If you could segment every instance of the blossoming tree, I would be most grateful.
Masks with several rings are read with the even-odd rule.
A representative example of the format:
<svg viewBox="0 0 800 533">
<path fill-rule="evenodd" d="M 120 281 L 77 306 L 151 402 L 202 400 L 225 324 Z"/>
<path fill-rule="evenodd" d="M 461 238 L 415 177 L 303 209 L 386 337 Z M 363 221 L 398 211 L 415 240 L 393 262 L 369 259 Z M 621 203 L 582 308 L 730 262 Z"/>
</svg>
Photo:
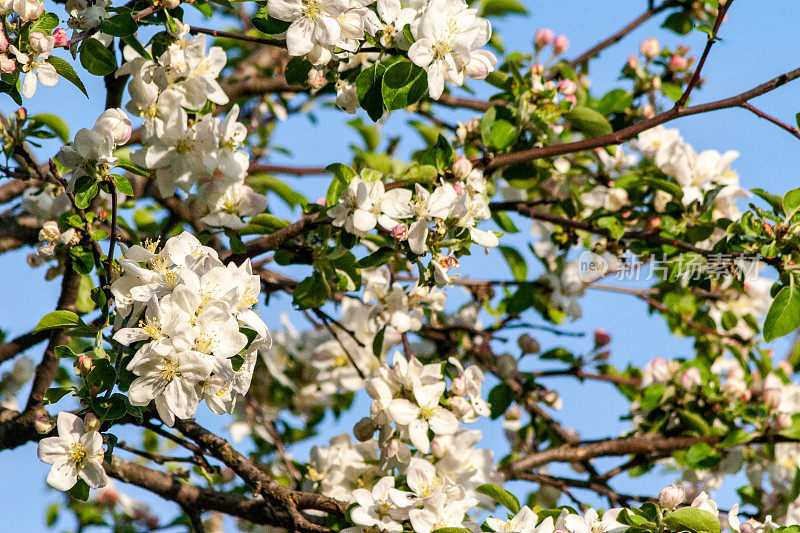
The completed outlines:
<svg viewBox="0 0 800 533">
<path fill-rule="evenodd" d="M 650 0 L 635 21 L 585 53 L 570 55 L 568 38 L 543 28 L 532 34 L 532 50 L 507 53 L 490 19 L 526 10 L 516 0 L 265 0 L 259 2 L 134 0 L 129 2 L 2 0 L 0 88 L 6 109 L 49 91 L 80 91 L 107 104 L 93 126 L 74 133 L 54 114 L 29 115 L 23 106 L 1 117 L 4 164 L 0 169 L 0 254 L 33 247 L 27 262 L 61 284 L 57 306 L 18 338 L 0 338 L 0 451 L 38 441 L 38 459 L 52 466 L 46 482 L 66 495 L 46 514 L 49 525 L 69 515 L 82 529 L 101 524 L 120 532 L 186 527 L 193 531 L 258 530 L 381 532 L 693 533 L 799 531 L 800 511 L 800 387 L 790 380 L 800 368 L 798 351 L 780 361 L 764 344 L 800 328 L 799 235 L 800 188 L 781 195 L 739 187 L 735 152 L 695 151 L 669 123 L 682 117 L 740 106 L 800 139 L 799 130 L 755 107 L 750 101 L 800 77 L 799 68 L 723 100 L 702 102 L 703 67 L 736 10 L 733 0 Z M 614 366 L 607 332 L 597 329 L 581 354 L 533 338 L 542 330 L 565 336 L 564 323 L 581 315 L 580 299 L 588 288 L 624 291 L 648 303 L 676 335 L 694 338 L 694 349 L 671 361 L 658 358 L 641 368 Z M 365 143 L 326 168 L 275 165 L 273 134 L 288 114 L 311 114 L 326 105 L 360 117 L 349 122 Z M 629 402 L 628 431 L 587 442 L 559 413 L 558 377 L 601 382 Z M 650 19 L 662 20 L 664 32 L 707 34 L 699 59 L 647 38 L 622 66 L 620 87 L 604 93 L 589 88 L 595 57 Z M 399 158 L 396 139 L 381 144 L 380 125 L 390 113 L 405 115 L 424 143 L 410 158 Z M 514 278 L 459 276 L 459 258 L 493 249 L 507 262 Z M 322 423 L 348 412 L 361 419 L 304 456 L 290 454 L 292 445 L 314 437 Z M 623 478 L 672 466 L 674 482 L 657 494 L 630 494 Z M 603 280 L 635 263 L 655 273 L 646 289 L 611 287 Z M 124 492 L 131 484 L 175 504 L 172 516 L 159 516 Z M 288 175 L 321 175 L 321 199 L 312 202 L 280 179 Z M 709 494 L 728 478 L 741 501 L 722 514 Z M 290 295 L 300 331 L 270 311 L 270 296 Z M 194 421 L 199 409 L 224 419 L 217 433 Z M 496 435 L 485 435 L 473 425 L 481 419 L 503 419 Z M 106 94 L 88 92 L 82 79 L 102 77 Z M 461 86 L 478 89 L 488 100 L 457 96 Z M 472 115 L 466 122 L 449 123 L 452 108 Z M 36 362 L 25 354 L 41 344 L 45 349 Z M 469 296 L 450 299 L 460 286 Z M 205 16 L 205 27 L 187 24 Z"/>
</svg>

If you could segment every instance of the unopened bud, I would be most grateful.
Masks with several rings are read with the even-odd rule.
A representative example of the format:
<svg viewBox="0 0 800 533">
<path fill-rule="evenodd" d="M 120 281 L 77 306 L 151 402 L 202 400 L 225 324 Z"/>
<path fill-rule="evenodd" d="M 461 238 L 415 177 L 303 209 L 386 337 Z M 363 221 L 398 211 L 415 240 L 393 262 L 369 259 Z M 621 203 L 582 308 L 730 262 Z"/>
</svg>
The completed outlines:
<svg viewBox="0 0 800 533">
<path fill-rule="evenodd" d="M 568 49 L 569 45 L 569 41 L 567 37 L 563 35 L 558 35 L 553 42 L 553 51 L 555 55 L 559 55 L 563 53 Z"/>
<path fill-rule="evenodd" d="M 674 509 L 684 501 L 686 494 L 684 488 L 675 484 L 671 484 L 660 491 L 658 498 L 659 505 L 665 509 Z"/>
<path fill-rule="evenodd" d="M 16 69 L 16 62 L 4 54 L 0 54 L 0 72 L 5 73 L 13 73 Z"/>
<path fill-rule="evenodd" d="M 505 419 L 509 421 L 513 421 L 520 420 L 522 416 L 522 413 L 520 407 L 515 405 L 508 408 L 504 414 Z"/>
<path fill-rule="evenodd" d="M 767 388 L 764 392 L 764 402 L 770 411 L 774 411 L 780 406 L 781 402 L 781 390 L 777 388 Z"/>
<path fill-rule="evenodd" d="M 600 348 L 609 344 L 610 344 L 611 340 L 610 334 L 606 330 L 599 328 L 594 331 L 594 345 L 595 349 Z"/>
<path fill-rule="evenodd" d="M 473 166 L 469 159 L 464 156 L 460 156 L 453 165 L 453 174 L 459 179 L 463 180 L 467 178 L 473 169 Z"/>
<path fill-rule="evenodd" d="M 675 54 L 670 58 L 669 65 L 669 69 L 674 72 L 680 72 L 685 70 L 688 66 L 688 61 L 685 57 Z"/>
<path fill-rule="evenodd" d="M 451 383 L 450 391 L 457 396 L 465 396 L 467 392 L 466 377 L 462 375 L 453 379 Z"/>
<path fill-rule="evenodd" d="M 628 68 L 636 70 L 637 69 L 641 66 L 639 60 L 637 56 L 633 54 L 629 55 L 629 56 L 626 64 Z"/>
<path fill-rule="evenodd" d="M 52 419 L 49 414 L 40 414 L 35 416 L 34 421 L 34 427 L 37 433 L 44 435 L 49 433 L 54 428 L 54 424 Z"/>
<path fill-rule="evenodd" d="M 355 424 L 353 431 L 355 438 L 362 442 L 370 440 L 373 436 L 377 427 L 373 420 L 368 417 L 364 417 Z"/>
<path fill-rule="evenodd" d="M 101 424 L 100 420 L 92 413 L 87 413 L 84 417 L 84 427 L 86 431 L 99 431 Z"/>
<path fill-rule="evenodd" d="M 648 38 L 641 43 L 640 48 L 641 53 L 648 59 L 653 59 L 659 55 L 661 50 L 661 46 L 658 40 L 654 38 Z"/>
<path fill-rule="evenodd" d="M 402 223 L 394 227 L 391 232 L 391 236 L 399 241 L 403 241 L 408 239 L 408 224 Z"/>
<path fill-rule="evenodd" d="M 464 193 L 465 189 L 464 184 L 462 181 L 458 181 L 453 184 L 453 187 L 457 195 L 460 195 Z"/>
<path fill-rule="evenodd" d="M 779 413 L 776 417 L 775 421 L 776 425 L 779 430 L 785 430 L 790 428 L 793 424 L 792 416 L 787 413 Z"/>
<path fill-rule="evenodd" d="M 4 31 L 0 27 L 0 51 L 6 51 L 8 47 L 9 43 Z"/>
<path fill-rule="evenodd" d="M 577 88 L 577 84 L 573 81 L 568 79 L 564 79 L 559 82 L 558 87 L 558 91 L 562 94 L 568 96 L 575 94 Z"/>
<path fill-rule="evenodd" d="M 54 47 L 63 47 L 67 45 L 68 41 L 67 34 L 63 28 L 58 28 L 53 32 L 54 42 Z"/>
<path fill-rule="evenodd" d="M 75 365 L 76 371 L 81 375 L 86 375 L 92 370 L 93 366 L 93 361 L 91 357 L 85 354 L 78 355 Z"/>
<path fill-rule="evenodd" d="M 517 338 L 517 343 L 523 354 L 533 354 L 538 353 L 541 349 L 539 342 L 529 334 L 526 333 Z"/>
<path fill-rule="evenodd" d="M 44 223 L 40 231 L 38 236 L 40 241 L 48 242 L 52 242 L 56 241 L 60 238 L 61 234 L 57 223 L 53 221 L 49 221 Z"/>
<path fill-rule="evenodd" d="M 537 63 L 532 66 L 531 70 L 531 74 L 536 77 L 540 77 L 544 75 L 545 71 L 545 67 L 542 63 Z"/>
<path fill-rule="evenodd" d="M 468 415 L 472 412 L 472 407 L 469 401 L 465 398 L 461 396 L 457 396 L 448 399 L 447 402 L 448 408 L 455 414 L 458 419 L 462 418 Z"/>
<path fill-rule="evenodd" d="M 681 374 L 680 379 L 680 384 L 682 388 L 688 391 L 693 390 L 701 385 L 701 375 L 699 369 L 695 367 L 691 367 L 686 370 Z"/>
<path fill-rule="evenodd" d="M 739 531 L 741 533 L 754 533 L 755 531 L 754 527 L 749 521 L 740 524 Z"/>
<path fill-rule="evenodd" d="M 546 28 L 542 28 L 536 31 L 534 39 L 534 44 L 537 51 L 549 45 L 554 42 L 555 36 L 553 30 Z"/>
<path fill-rule="evenodd" d="M 454 443 L 454 439 L 452 435 L 442 435 L 435 437 L 431 443 L 431 453 L 436 457 L 440 459 L 447 455 L 449 449 L 453 447 Z"/>
<path fill-rule="evenodd" d="M 25 121 L 27 118 L 27 112 L 26 108 L 22 107 L 21 107 L 15 112 L 18 121 Z"/>
</svg>

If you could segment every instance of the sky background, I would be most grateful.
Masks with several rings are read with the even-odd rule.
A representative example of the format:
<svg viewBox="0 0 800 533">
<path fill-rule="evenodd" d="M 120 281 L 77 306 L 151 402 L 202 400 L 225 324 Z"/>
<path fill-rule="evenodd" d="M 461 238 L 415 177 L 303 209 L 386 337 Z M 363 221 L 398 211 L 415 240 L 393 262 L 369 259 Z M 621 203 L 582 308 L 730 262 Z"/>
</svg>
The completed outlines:
<svg viewBox="0 0 800 533">
<path fill-rule="evenodd" d="M 693 104 L 731 96 L 798 66 L 797 28 L 800 22 L 797 0 L 737 0 L 720 32 L 724 40 L 716 45 L 703 71 L 708 83 L 693 95 Z M 681 119 L 672 123 L 698 151 L 708 149 L 740 151 L 741 156 L 733 165 L 746 189 L 760 187 L 779 194 L 799 186 L 800 143 L 797 139 L 744 110 L 735 109 Z M 494 26 L 503 37 L 508 51 L 531 51 L 535 29 L 547 26 L 570 37 L 569 57 L 574 56 L 623 26 L 644 9 L 645 0 L 527 0 L 528 17 L 510 17 Z M 627 295 L 590 291 L 582 301 L 584 318 L 565 325 L 564 329 L 589 332 L 603 326 L 613 337 L 611 362 L 621 368 L 630 362 L 641 365 L 655 357 L 691 357 L 691 340 L 672 337 L 661 316 L 647 316 L 646 305 Z M 36 446 L 30 444 L 12 452 L 0 452 L 0 471 L 7 481 L 0 484 L 0 533 L 44 530 L 44 512 L 48 503 L 59 497 L 45 486 L 48 467 L 36 458 Z M 10 338 L 29 330 L 41 316 L 54 309 L 59 282 L 44 282 L 44 268 L 33 270 L 25 262 L 26 251 L 0 256 L 0 327 Z M 349 160 L 349 145 L 361 143 L 355 131 L 339 125 L 352 117 L 332 110 L 319 112 L 316 125 L 303 117 L 293 118 L 279 126 L 273 142 L 292 149 L 293 158 L 277 154 L 268 162 L 293 162 L 299 165 L 322 165 Z M 628 428 L 619 418 L 627 405 L 612 388 L 599 384 L 577 385 L 565 382 L 561 389 L 564 405 L 558 416 L 570 426 L 579 428 L 584 439 L 616 434 Z M 48 112 L 62 115 L 74 132 L 83 127 L 91 127 L 103 106 L 103 82 L 88 75 L 76 62 L 76 69 L 89 90 L 90 100 L 62 79 L 55 88 L 39 87 L 34 100 L 24 102 L 30 114 Z M 682 38 L 661 31 L 653 20 L 596 60 L 592 69 L 593 95 L 624 85 L 617 80 L 620 67 L 645 37 L 657 36 L 665 45 L 688 44 L 698 56 L 706 38 L 699 31 Z M 800 106 L 800 83 L 784 87 L 752 102 L 762 109 L 792 124 Z M 493 277 L 512 278 L 507 267 L 497 251 L 486 256 L 480 252 L 463 259 L 460 271 L 464 277 L 480 278 L 490 271 Z M 327 442 L 331 436 L 351 430 L 353 422 L 360 418 L 369 403 L 361 396 L 354 411 L 337 421 L 327 421 L 319 438 L 288 450 L 303 460 L 312 444 Z M 297 327 L 307 327 L 299 313 L 292 312 L 289 298 L 278 294 L 261 313 L 270 327 L 278 327 L 279 314 L 286 313 Z M 633 493 L 655 493 L 670 479 L 656 475 L 634 480 L 621 479 L 616 486 Z M 531 332 L 546 349 L 561 345 L 578 351 L 591 349 L 591 339 L 561 339 L 539 332 Z M 327 179 L 318 177 L 286 180 L 312 200 L 325 194 Z M 484 445 L 502 454 L 506 448 L 496 423 L 480 423 L 475 426 L 485 430 Z M 387 134 L 403 131 L 408 115 L 396 111 L 383 127 Z M 229 418 L 210 415 L 204 406 L 199 414 L 200 422 L 222 431 Z M 413 133 L 402 142 L 400 154 L 406 154 L 419 147 Z M 159 503 L 156 508 L 169 521 L 178 511 L 173 504 Z M 450 121 L 469 119 L 474 113 L 447 111 L 441 116 Z M 17 109 L 10 99 L 0 95 L 0 111 L 7 114 Z M 729 490 L 719 495 L 723 507 L 735 503 Z M 490 89 L 473 82 L 472 86 L 481 97 L 492 93 Z M 69 520 L 60 520 L 57 531 L 75 528 Z M 779 355 L 786 352 L 788 341 L 774 343 Z M 459 300 L 459 288 L 450 288 L 451 302 Z M 29 350 L 28 355 L 38 360 L 40 350 Z M 529 223 L 518 221 L 524 236 Z M 124 489 L 139 498 L 142 491 Z M 122 439 L 134 437 L 117 431 Z M 221 28 L 206 20 L 203 25 Z M 506 349 L 516 354 L 514 344 Z M 494 383 L 486 383 L 486 393 Z M 57 407 L 69 408 L 65 401 Z"/>
</svg>

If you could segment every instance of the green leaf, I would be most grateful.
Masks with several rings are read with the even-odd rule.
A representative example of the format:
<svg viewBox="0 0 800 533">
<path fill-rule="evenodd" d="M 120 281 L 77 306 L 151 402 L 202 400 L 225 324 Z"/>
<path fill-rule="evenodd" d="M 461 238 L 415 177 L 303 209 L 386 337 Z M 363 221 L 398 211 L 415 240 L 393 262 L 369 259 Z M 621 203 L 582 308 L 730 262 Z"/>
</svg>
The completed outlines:
<svg viewBox="0 0 800 533">
<path fill-rule="evenodd" d="M 603 115 L 608 115 L 612 113 L 620 113 L 625 111 L 632 105 L 633 97 L 631 93 L 623 89 L 614 89 L 605 94 L 601 100 L 596 104 L 596 110 Z"/>
<path fill-rule="evenodd" d="M 693 507 L 684 507 L 676 510 L 664 517 L 664 523 L 671 529 L 678 531 L 682 531 L 687 530 L 696 533 L 720 533 L 720 522 L 718 517 L 711 512 Z"/>
<path fill-rule="evenodd" d="M 99 40 L 92 38 L 88 38 L 83 41 L 79 51 L 81 65 L 91 74 L 98 76 L 104 76 L 113 73 L 117 68 L 117 62 L 114 53 L 103 45 Z"/>
<path fill-rule="evenodd" d="M 426 71 L 410 61 L 398 61 L 387 68 L 382 79 L 382 99 L 387 110 L 403 109 L 419 101 L 428 89 Z"/>
<path fill-rule="evenodd" d="M 429 165 L 414 165 L 408 169 L 405 173 L 398 178 L 399 181 L 410 183 L 430 184 L 434 182 L 439 173 L 436 167 Z"/>
<path fill-rule="evenodd" d="M 613 133 L 613 129 L 610 123 L 603 115 L 596 111 L 587 107 L 577 106 L 563 116 L 574 127 L 589 137 L 597 137 Z"/>
<path fill-rule="evenodd" d="M 779 196 L 768 192 L 759 188 L 754 189 L 750 189 L 752 193 L 758 196 L 768 203 L 776 214 L 782 213 L 782 205 L 783 199 Z"/>
<path fill-rule="evenodd" d="M 77 87 L 88 99 L 88 93 L 83 83 L 78 76 L 72 65 L 63 59 L 55 56 L 50 56 L 45 60 L 55 68 L 58 74 Z"/>
<path fill-rule="evenodd" d="M 108 18 L 102 22 L 102 32 L 111 35 L 118 37 L 128 37 L 132 35 L 137 31 L 138 27 L 130 12 L 126 12 L 122 13 L 119 13 Z"/>
<path fill-rule="evenodd" d="M 64 143 L 68 143 L 70 140 L 69 126 L 59 117 L 53 114 L 47 113 L 41 113 L 31 117 L 31 122 L 40 124 L 47 127 L 57 135 Z"/>
<path fill-rule="evenodd" d="M 516 515 L 521 509 L 520 503 L 516 496 L 499 486 L 492 484 L 484 484 L 476 488 L 477 493 L 483 494 L 490 497 L 498 503 L 508 509 L 512 514 Z"/>
<path fill-rule="evenodd" d="M 126 396 L 116 393 L 107 399 L 100 397 L 92 398 L 92 408 L 95 414 L 103 421 L 111 421 L 119 419 L 126 415 L 128 402 Z"/>
<path fill-rule="evenodd" d="M 70 393 L 74 389 L 65 387 L 59 387 L 57 388 L 51 388 L 46 391 L 43 401 L 44 405 L 48 405 L 56 403 L 66 395 Z"/>
<path fill-rule="evenodd" d="M 81 326 L 85 324 L 83 322 L 77 314 L 71 311 L 65 310 L 58 310 L 49 313 L 42 318 L 32 332 L 37 332 L 50 329 Z"/>
<path fill-rule="evenodd" d="M 598 219 L 596 222 L 598 226 L 607 230 L 609 236 L 613 239 L 621 239 L 625 232 L 625 229 L 621 221 L 615 217 L 611 216 L 605 216 Z"/>
<path fill-rule="evenodd" d="M 382 247 L 358 261 L 358 268 L 373 268 L 382 265 L 391 259 L 396 253 L 394 249 L 387 247 Z"/>
<path fill-rule="evenodd" d="M 498 119 L 493 122 L 490 127 L 486 139 L 487 146 L 491 149 L 496 150 L 502 150 L 514 144 L 519 136 L 519 129 L 510 122 L 502 119 Z"/>
<path fill-rule="evenodd" d="M 775 298 L 771 305 L 764 322 L 763 333 L 765 341 L 769 342 L 773 340 L 786 335 L 796 330 L 800 325 L 800 291 L 792 283 L 782 288 Z"/>
<path fill-rule="evenodd" d="M 116 190 L 128 196 L 133 196 L 134 192 L 133 188 L 129 180 L 125 176 L 121 175 L 113 174 L 113 179 Z"/>
<path fill-rule="evenodd" d="M 59 17 L 54 13 L 46 12 L 41 15 L 29 26 L 28 31 L 31 32 L 37 31 L 49 35 L 51 31 L 57 28 L 59 24 Z"/>
<path fill-rule="evenodd" d="M 678 12 L 671 14 L 662 25 L 663 28 L 672 30 L 674 32 L 680 35 L 686 35 L 691 32 L 693 26 L 693 22 L 691 14 L 685 11 L 678 11 Z"/>
<path fill-rule="evenodd" d="M 348 166 L 340 163 L 334 163 L 325 168 L 334 174 L 334 179 L 328 189 L 326 196 L 326 206 L 332 206 L 337 204 L 342 192 L 346 189 L 350 182 L 356 175 L 355 170 Z"/>
<path fill-rule="evenodd" d="M 493 388 L 488 395 L 488 401 L 490 404 L 490 412 L 491 419 L 497 419 L 506 411 L 513 401 L 513 394 L 509 386 L 503 383 L 501 383 Z"/>
<path fill-rule="evenodd" d="M 314 272 L 314 274 L 301 281 L 293 292 L 293 302 L 300 310 L 320 307 L 327 301 L 328 295 L 328 288 L 322 276 L 319 272 Z"/>
<path fill-rule="evenodd" d="M 308 83 L 308 77 L 313 65 L 306 59 L 299 57 L 294 57 L 289 60 L 284 71 L 286 82 L 291 85 L 297 85 L 306 86 Z"/>
<path fill-rule="evenodd" d="M 386 325 L 384 325 L 375 337 L 372 344 L 372 351 L 376 358 L 380 358 L 383 352 L 383 348 L 386 329 Z"/>
<path fill-rule="evenodd" d="M 526 263 L 520 252 L 513 248 L 501 245 L 499 248 L 510 268 L 516 280 L 521 281 L 525 281 L 527 278 L 527 273 L 528 271 Z"/>
<path fill-rule="evenodd" d="M 791 217 L 800 207 L 800 188 L 789 191 L 785 194 L 782 201 L 783 210 L 787 218 Z"/>
<path fill-rule="evenodd" d="M 302 206 L 308 203 L 307 199 L 293 188 L 284 182 L 268 174 L 262 173 L 248 175 L 246 179 L 248 185 L 261 194 L 265 194 L 268 192 L 273 192 L 290 207 Z"/>
<path fill-rule="evenodd" d="M 253 26 L 262 32 L 268 35 L 278 35 L 286 32 L 291 24 L 290 22 L 279 20 L 269 15 L 268 11 L 266 6 L 262 7 L 253 15 L 252 20 Z"/>
<path fill-rule="evenodd" d="M 90 488 L 86 482 L 82 479 L 78 479 L 77 483 L 70 489 L 67 492 L 71 498 L 81 501 L 87 501 L 89 496 Z"/>
<path fill-rule="evenodd" d="M 52 503 L 48 508 L 46 514 L 46 524 L 48 527 L 52 527 L 58 519 L 59 513 L 59 503 Z"/>
<path fill-rule="evenodd" d="M 482 0 L 480 13 L 482 17 L 501 17 L 510 14 L 523 14 L 527 13 L 525 6 L 521 3 L 515 0 Z"/>
<path fill-rule="evenodd" d="M 451 145 L 443 135 L 440 134 L 435 145 L 421 152 L 419 158 L 419 162 L 424 165 L 430 165 L 441 171 L 447 170 L 452 164 L 454 160 L 454 152 Z"/>
<path fill-rule="evenodd" d="M 383 100 L 381 96 L 382 78 L 387 69 L 386 66 L 380 63 L 376 63 L 363 71 L 358 75 L 355 82 L 357 95 L 361 106 L 373 121 L 377 121 L 383 116 L 384 108 Z"/>
</svg>

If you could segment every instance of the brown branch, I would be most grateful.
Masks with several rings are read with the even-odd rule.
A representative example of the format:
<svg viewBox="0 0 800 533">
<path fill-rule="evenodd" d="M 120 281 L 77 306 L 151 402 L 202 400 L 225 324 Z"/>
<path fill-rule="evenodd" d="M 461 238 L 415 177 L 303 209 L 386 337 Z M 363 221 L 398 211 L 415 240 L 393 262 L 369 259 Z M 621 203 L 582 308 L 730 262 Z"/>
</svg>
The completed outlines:
<svg viewBox="0 0 800 533">
<path fill-rule="evenodd" d="M 774 78 L 747 91 L 728 98 L 689 107 L 674 107 L 665 112 L 643 121 L 610 134 L 569 143 L 533 148 L 510 153 L 497 155 L 485 165 L 485 169 L 494 170 L 511 165 L 549 157 L 620 144 L 636 136 L 640 133 L 678 118 L 731 108 L 738 107 L 752 99 L 772 91 L 800 77 L 800 67 Z"/>
<path fill-rule="evenodd" d="M 15 199 L 23 194 L 25 190 L 38 184 L 38 181 L 34 180 L 25 180 L 15 179 L 0 186 L 0 205 L 4 204 Z"/>
<path fill-rule="evenodd" d="M 267 252 L 280 249 L 286 242 L 296 238 L 311 230 L 319 224 L 318 217 L 316 214 L 305 214 L 296 222 L 278 230 L 271 234 L 260 237 L 246 243 L 246 251 L 242 254 L 233 254 L 220 258 L 227 261 L 229 260 L 238 263 L 249 257 L 252 258 Z"/>
<path fill-rule="evenodd" d="M 41 331 L 35 333 L 31 332 L 21 335 L 10 341 L 0 344 L 0 364 L 14 357 L 20 353 L 46 340 L 51 333 L 48 331 Z"/>
<path fill-rule="evenodd" d="M 250 174 L 262 172 L 300 176 L 313 175 L 318 175 L 330 173 L 331 172 L 322 167 L 298 167 L 268 164 L 252 163 L 249 167 L 248 173 Z"/>
<path fill-rule="evenodd" d="M 210 29 L 194 26 L 189 26 L 189 32 L 192 34 L 203 34 L 213 36 L 213 37 L 234 39 L 241 41 L 274 46 L 285 47 L 285 40 L 280 40 L 264 38 L 240 33 Z"/>
<path fill-rule="evenodd" d="M 786 123 L 766 113 L 747 102 L 744 102 L 739 106 L 751 112 L 757 116 L 766 120 L 778 126 L 797 138 L 800 139 L 800 129 L 793 127 Z"/>
</svg>

